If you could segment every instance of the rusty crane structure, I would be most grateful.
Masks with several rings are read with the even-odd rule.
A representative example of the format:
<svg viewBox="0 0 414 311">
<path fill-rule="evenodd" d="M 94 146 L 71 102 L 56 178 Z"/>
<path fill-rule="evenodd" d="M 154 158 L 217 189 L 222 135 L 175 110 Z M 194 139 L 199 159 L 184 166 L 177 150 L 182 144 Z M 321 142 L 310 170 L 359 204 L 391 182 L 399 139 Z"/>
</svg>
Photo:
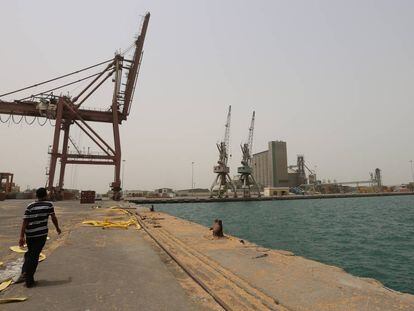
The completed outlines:
<svg viewBox="0 0 414 311">
<path fill-rule="evenodd" d="M 240 175 L 239 179 L 243 190 L 243 197 L 247 198 L 251 196 L 251 189 L 255 188 L 257 192 L 257 196 L 260 197 L 260 190 L 253 176 L 253 170 L 251 165 L 252 159 L 253 137 L 254 131 L 255 115 L 255 111 L 253 111 L 252 117 L 247 140 L 245 143 L 240 145 L 242 153 L 242 158 L 241 162 L 242 166 L 238 167 L 238 172 Z"/>
<path fill-rule="evenodd" d="M 143 47 L 151 13 L 147 13 L 142 21 L 137 39 L 131 47 L 135 49 L 131 60 L 126 58 L 123 53 L 116 53 L 112 59 L 42 82 L 0 95 L 0 115 L 5 114 L 14 120 L 15 116 L 21 116 L 20 122 L 23 118 L 30 117 L 43 119 L 55 120 L 54 129 L 53 143 L 49 151 L 50 155 L 50 165 L 47 173 L 48 177 L 47 188 L 53 200 L 61 198 L 64 187 L 64 180 L 66 165 L 71 164 L 94 165 L 105 165 L 114 166 L 114 179 L 110 186 L 113 193 L 113 199 L 119 200 L 121 195 L 121 158 L 120 125 L 127 120 L 130 111 L 143 53 Z M 98 90 L 107 79 L 112 79 L 114 86 L 110 107 L 103 110 L 90 109 L 84 107 L 90 96 Z M 2 98 L 33 88 L 37 88 L 74 75 L 79 74 L 101 66 L 100 71 L 77 80 L 42 91 L 28 97 L 16 100 L 2 100 Z M 75 125 L 93 141 L 100 150 L 100 153 L 84 153 L 76 145 L 70 136 L 71 128 Z M 111 123 L 113 135 L 113 146 L 97 132 L 92 123 Z M 81 91 L 74 96 L 68 95 L 55 96 L 53 92 L 83 81 L 89 82 Z M 60 169 L 57 185 L 54 181 L 57 174 L 57 165 L 60 159 Z M 69 148 L 69 144 L 73 144 L 73 148 Z"/>
</svg>

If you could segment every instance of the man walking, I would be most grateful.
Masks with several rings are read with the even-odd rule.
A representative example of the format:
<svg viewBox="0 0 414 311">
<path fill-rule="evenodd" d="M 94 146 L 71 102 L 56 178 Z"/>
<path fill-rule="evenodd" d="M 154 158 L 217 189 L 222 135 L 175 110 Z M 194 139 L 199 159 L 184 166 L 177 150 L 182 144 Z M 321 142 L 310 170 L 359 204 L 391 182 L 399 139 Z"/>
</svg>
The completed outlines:
<svg viewBox="0 0 414 311">
<path fill-rule="evenodd" d="M 21 229 L 19 244 L 20 247 L 24 247 L 25 241 L 28 249 L 24 257 L 24 263 L 22 269 L 22 274 L 17 282 L 21 282 L 25 281 L 27 287 L 29 288 L 35 286 L 34 275 L 37 267 L 40 254 L 45 244 L 48 233 L 48 217 L 50 216 L 58 234 L 61 233 L 56 216 L 54 212 L 54 208 L 52 203 L 47 201 L 47 192 L 45 188 L 40 188 L 36 191 L 37 201 L 28 205 L 25 212 Z"/>
</svg>

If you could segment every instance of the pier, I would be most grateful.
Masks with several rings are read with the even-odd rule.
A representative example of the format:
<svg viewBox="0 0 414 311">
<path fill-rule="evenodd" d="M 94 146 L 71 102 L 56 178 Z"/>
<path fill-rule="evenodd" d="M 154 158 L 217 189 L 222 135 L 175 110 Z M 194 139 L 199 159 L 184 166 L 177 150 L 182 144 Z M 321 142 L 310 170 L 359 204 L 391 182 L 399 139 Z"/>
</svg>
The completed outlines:
<svg viewBox="0 0 414 311">
<path fill-rule="evenodd" d="M 414 296 L 397 292 L 384 287 L 379 281 L 350 275 L 341 269 L 301 257 L 287 251 L 265 248 L 226 234 L 225 238 L 213 238 L 209 228 L 163 213 L 151 212 L 146 208 L 125 202 L 103 201 L 100 206 L 88 204 L 82 205 L 75 201 L 65 201 L 57 203 L 56 212 L 63 227 L 63 236 L 58 236 L 50 229 L 50 239 L 45 247 L 46 260 L 40 264 L 36 276 L 39 283 L 37 287 L 28 290 L 22 284 L 15 284 L 0 293 L 0 299 L 11 297 L 27 297 L 26 301 L 13 304 L 2 305 L 2 310 L 64 309 L 69 310 L 128 310 L 132 309 L 157 310 L 356 310 L 412 310 L 414 306 Z M 9 251 L 9 247 L 16 244 L 22 212 L 28 202 L 23 200 L 8 200 L 0 203 L 0 210 L 3 216 L 0 225 L 1 242 L 0 259 L 5 264 L 0 269 L 2 273 L 23 255 Z M 141 228 L 102 228 L 81 224 L 86 220 L 99 220 L 120 221 L 134 217 Z"/>
</svg>

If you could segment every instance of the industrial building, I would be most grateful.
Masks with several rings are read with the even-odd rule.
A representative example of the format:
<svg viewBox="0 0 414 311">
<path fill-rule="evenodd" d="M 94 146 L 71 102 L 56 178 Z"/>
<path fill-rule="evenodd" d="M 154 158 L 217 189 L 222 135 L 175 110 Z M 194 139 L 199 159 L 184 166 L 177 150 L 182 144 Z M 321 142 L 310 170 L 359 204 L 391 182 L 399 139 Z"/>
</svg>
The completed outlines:
<svg viewBox="0 0 414 311">
<path fill-rule="evenodd" d="M 165 198 L 172 198 L 176 195 L 172 188 L 161 188 L 159 189 L 155 189 L 154 192 L 155 196 Z"/>
<path fill-rule="evenodd" d="M 288 168 L 289 187 L 297 187 L 301 185 L 307 184 L 307 179 L 306 175 L 305 168 L 312 174 L 312 173 L 307 167 L 305 163 L 304 156 L 305 155 L 297 155 L 297 164 L 295 165 L 290 165 Z"/>
<path fill-rule="evenodd" d="M 268 143 L 268 150 L 254 154 L 252 161 L 253 175 L 261 189 L 264 191 L 265 196 L 273 196 L 277 194 L 278 195 L 284 195 L 289 193 L 289 189 L 295 193 L 295 189 L 302 185 L 308 184 L 308 180 L 306 174 L 306 169 L 309 173 L 309 179 L 315 182 L 315 174 L 306 166 L 304 156 L 302 155 L 298 155 L 296 165 L 287 165 L 287 146 L 285 141 L 272 141 Z"/>
<path fill-rule="evenodd" d="M 253 175 L 258 184 L 263 188 L 266 187 L 289 187 L 289 181 L 287 159 L 287 151 L 286 142 L 280 141 L 272 141 L 268 143 L 268 150 L 253 154 L 252 165 L 253 171 Z"/>
</svg>

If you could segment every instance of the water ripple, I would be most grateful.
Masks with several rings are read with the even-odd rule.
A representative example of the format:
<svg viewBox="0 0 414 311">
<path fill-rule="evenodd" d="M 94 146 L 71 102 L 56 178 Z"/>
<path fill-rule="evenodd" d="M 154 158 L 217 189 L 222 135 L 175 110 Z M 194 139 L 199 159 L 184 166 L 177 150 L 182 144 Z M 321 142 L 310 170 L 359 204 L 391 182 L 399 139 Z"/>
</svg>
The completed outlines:
<svg viewBox="0 0 414 311">
<path fill-rule="evenodd" d="M 390 197 L 303 200 L 287 201 L 235 202 L 229 203 L 174 204 L 160 205 L 158 210 L 208 226 L 217 218 L 223 219 L 225 232 L 265 247 L 289 250 L 298 255 L 341 267 L 355 275 L 374 278 L 380 281 L 386 286 L 402 292 L 414 293 L 414 196 Z"/>
</svg>

